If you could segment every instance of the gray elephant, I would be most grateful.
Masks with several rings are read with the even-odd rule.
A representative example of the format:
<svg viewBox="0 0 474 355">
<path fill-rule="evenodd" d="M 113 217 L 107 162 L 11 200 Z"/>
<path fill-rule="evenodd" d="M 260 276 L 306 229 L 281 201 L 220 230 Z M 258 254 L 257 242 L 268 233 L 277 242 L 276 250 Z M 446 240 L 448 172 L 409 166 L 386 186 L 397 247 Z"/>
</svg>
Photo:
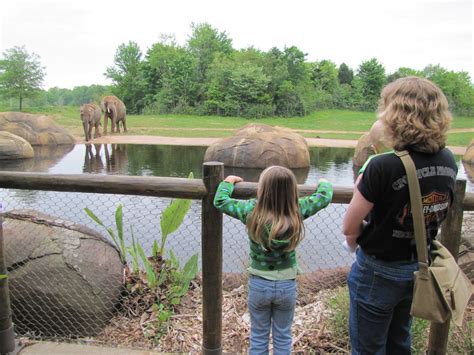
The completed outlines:
<svg viewBox="0 0 474 355">
<path fill-rule="evenodd" d="M 80 106 L 80 115 L 83 125 L 85 137 L 85 140 L 88 141 L 91 139 L 92 132 L 92 128 L 95 127 L 95 131 L 94 138 L 100 137 L 101 136 L 99 127 L 101 123 L 101 109 L 97 104 L 93 103 L 85 104 Z"/>
<path fill-rule="evenodd" d="M 114 133 L 116 132 L 120 133 L 120 122 L 122 122 L 124 132 L 128 131 L 127 130 L 126 125 L 126 108 L 123 102 L 115 96 L 105 96 L 101 102 L 101 108 L 104 113 L 104 135 L 107 135 L 107 130 L 108 118 L 112 119 L 111 120 L 111 132 Z"/>
</svg>

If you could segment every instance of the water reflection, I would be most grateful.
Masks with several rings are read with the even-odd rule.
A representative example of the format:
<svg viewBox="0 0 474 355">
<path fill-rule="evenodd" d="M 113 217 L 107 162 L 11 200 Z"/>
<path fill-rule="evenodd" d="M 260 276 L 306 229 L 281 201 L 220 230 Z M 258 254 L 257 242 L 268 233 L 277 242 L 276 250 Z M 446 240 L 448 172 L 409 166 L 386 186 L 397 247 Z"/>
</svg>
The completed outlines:
<svg viewBox="0 0 474 355">
<path fill-rule="evenodd" d="M 75 145 L 57 145 L 55 146 L 33 146 L 34 152 L 34 157 L 26 159 L 4 160 L 1 161 L 0 170 L 7 171 L 39 172 L 48 172 L 76 147 Z"/>
<path fill-rule="evenodd" d="M 107 145 L 77 145 L 73 147 L 38 148 L 34 159 L 1 162 L 0 170 L 48 172 L 52 174 L 78 174 L 82 173 L 186 177 L 192 171 L 197 179 L 202 177 L 202 165 L 206 147 L 149 145 Z M 115 226 L 114 214 L 115 208 L 118 204 L 124 205 L 124 225 L 127 226 L 126 245 L 130 244 L 128 229 L 132 224 L 135 236 L 143 245 L 148 254 L 151 250 L 153 239 L 160 239 L 160 218 L 162 210 L 168 205 L 170 199 L 139 196 L 115 195 L 0 189 L 0 200 L 7 210 L 22 208 L 29 208 L 64 218 L 96 229 L 99 233 L 107 234 L 84 213 L 85 206 L 97 213 L 107 226 Z M 300 266 L 306 271 L 321 267 L 328 267 L 349 265 L 352 260 L 338 247 L 343 237 L 340 228 L 345 210 L 345 205 L 332 204 L 308 222 L 307 235 L 299 252 Z M 295 172 L 299 183 L 316 184 L 319 178 L 325 178 L 339 186 L 352 186 L 353 182 L 352 161 L 353 149 L 341 148 L 310 148 L 310 168 Z M 245 227 L 240 222 L 224 217 L 224 271 L 238 272 L 244 270 L 248 257 Z M 186 260 L 200 249 L 201 244 L 200 233 L 200 201 L 193 201 L 191 209 L 179 231 L 169 239 L 167 249 L 175 251 L 181 261 Z M 249 170 L 226 168 L 225 174 L 239 174 L 248 181 L 257 181 L 261 170 L 255 169 Z M 466 178 L 463 166 L 459 161 L 459 178 Z M 468 181 L 468 191 L 473 191 L 473 183 Z"/>
<path fill-rule="evenodd" d="M 104 166 L 101 155 L 100 156 L 102 145 L 100 144 L 96 144 L 92 145 L 86 145 L 84 161 L 83 170 L 84 173 L 102 173 L 104 170 Z M 93 146 L 95 149 L 95 154 L 93 151 Z"/>
</svg>

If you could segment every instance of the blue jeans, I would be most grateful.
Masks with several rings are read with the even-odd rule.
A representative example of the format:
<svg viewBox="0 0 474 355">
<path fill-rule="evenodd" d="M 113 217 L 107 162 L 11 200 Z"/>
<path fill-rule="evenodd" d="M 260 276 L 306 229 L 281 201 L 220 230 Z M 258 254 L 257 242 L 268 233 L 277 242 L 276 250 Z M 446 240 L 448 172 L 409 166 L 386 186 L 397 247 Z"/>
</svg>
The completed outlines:
<svg viewBox="0 0 474 355">
<path fill-rule="evenodd" d="M 414 280 L 414 273 L 418 268 L 418 262 L 389 262 L 378 260 L 371 256 L 364 253 L 361 248 L 358 248 L 356 258 L 349 273 L 348 282 L 350 297 L 349 327 L 351 340 L 352 354 L 369 354 L 373 355 L 394 354 L 411 354 L 411 321 L 410 310 L 412 299 Z"/>
<path fill-rule="evenodd" d="M 268 354 L 270 329 L 272 330 L 273 348 L 273 352 L 275 355 L 291 353 L 292 341 L 291 328 L 295 309 L 296 299 L 296 280 L 283 280 L 273 281 L 250 275 L 249 281 L 248 304 L 251 320 L 250 346 L 249 351 L 250 355 L 259 354 Z"/>
</svg>

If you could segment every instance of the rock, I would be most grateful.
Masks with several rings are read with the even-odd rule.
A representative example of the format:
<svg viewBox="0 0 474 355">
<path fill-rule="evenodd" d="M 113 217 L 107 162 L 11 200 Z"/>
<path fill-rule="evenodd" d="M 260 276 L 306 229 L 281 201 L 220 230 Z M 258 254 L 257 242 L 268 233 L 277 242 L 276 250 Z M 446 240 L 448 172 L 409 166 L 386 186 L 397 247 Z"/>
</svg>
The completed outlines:
<svg viewBox="0 0 474 355">
<path fill-rule="evenodd" d="M 359 139 L 354 152 L 353 161 L 354 166 L 356 166 L 360 168 L 363 165 L 370 155 L 375 154 L 369 134 L 363 134 Z"/>
<path fill-rule="evenodd" d="M 472 139 L 466 150 L 464 155 L 463 156 L 462 161 L 463 163 L 472 164 L 474 165 L 474 139 Z"/>
<path fill-rule="evenodd" d="M 308 168 L 310 164 L 310 159 L 308 146 L 306 140 L 300 135 L 284 128 L 278 128 L 260 124 L 249 124 L 241 129 L 237 130 L 233 136 L 224 138 L 213 144 L 207 150 L 203 161 L 218 161 L 223 162 L 225 166 L 243 168 L 258 168 L 262 169 L 272 165 L 279 165 L 291 168 Z"/>
<path fill-rule="evenodd" d="M 378 120 L 377 119 L 371 127 L 368 133 L 363 135 L 360 137 L 356 146 L 353 158 L 353 163 L 354 181 L 356 180 L 359 170 L 364 164 L 370 155 L 377 154 L 389 150 L 389 145 L 384 136 L 384 127 L 382 121 Z"/>
<path fill-rule="evenodd" d="M 38 115 L 16 112 L 0 112 L 0 131 L 6 131 L 21 137 L 27 141 L 32 145 L 53 145 L 74 144 L 75 140 L 73 136 L 68 133 L 64 128 L 56 124 L 52 118 L 44 115 Z"/>
<path fill-rule="evenodd" d="M 31 158 L 34 156 L 34 152 L 32 146 L 24 139 L 18 136 L 8 132 L 4 131 L 0 131 L 0 160 L 21 159 L 27 158 Z"/>
<path fill-rule="evenodd" d="M 16 210 L 5 213 L 3 228 L 6 264 L 9 274 L 9 282 L 14 323 L 19 334 L 29 333 L 44 336 L 78 337 L 97 335 L 114 315 L 122 291 L 123 279 L 123 267 L 117 249 L 94 230 L 78 224 L 31 210 Z"/>
</svg>

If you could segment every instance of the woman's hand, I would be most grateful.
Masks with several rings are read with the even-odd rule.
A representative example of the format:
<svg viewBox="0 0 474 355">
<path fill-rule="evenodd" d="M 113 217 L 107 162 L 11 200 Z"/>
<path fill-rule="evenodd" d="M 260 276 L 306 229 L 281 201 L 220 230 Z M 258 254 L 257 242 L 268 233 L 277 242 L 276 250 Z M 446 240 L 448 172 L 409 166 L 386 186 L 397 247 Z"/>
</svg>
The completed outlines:
<svg viewBox="0 0 474 355">
<path fill-rule="evenodd" d="M 229 182 L 233 184 L 235 184 L 243 181 L 243 179 L 241 177 L 232 175 L 227 176 L 224 180 L 224 181 Z"/>
</svg>

